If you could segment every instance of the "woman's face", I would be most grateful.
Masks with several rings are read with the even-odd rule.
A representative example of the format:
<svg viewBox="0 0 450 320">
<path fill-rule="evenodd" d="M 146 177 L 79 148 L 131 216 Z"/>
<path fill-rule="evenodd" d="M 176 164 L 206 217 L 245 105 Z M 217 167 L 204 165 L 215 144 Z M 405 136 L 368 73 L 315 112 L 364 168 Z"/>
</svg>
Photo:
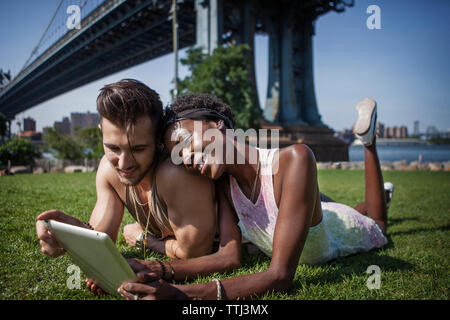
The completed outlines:
<svg viewBox="0 0 450 320">
<path fill-rule="evenodd" d="M 172 162 L 177 165 L 182 164 L 190 171 L 199 173 L 212 179 L 217 179 L 225 172 L 225 135 L 220 130 L 224 128 L 221 121 L 216 122 L 214 121 L 185 119 L 172 124 L 168 129 L 164 137 L 164 142 L 171 156 Z"/>
</svg>

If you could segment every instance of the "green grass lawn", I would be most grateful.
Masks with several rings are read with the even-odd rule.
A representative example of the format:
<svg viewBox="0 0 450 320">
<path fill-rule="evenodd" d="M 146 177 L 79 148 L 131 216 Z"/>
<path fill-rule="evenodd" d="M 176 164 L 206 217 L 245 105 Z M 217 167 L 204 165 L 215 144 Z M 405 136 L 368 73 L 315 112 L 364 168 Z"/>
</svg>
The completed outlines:
<svg viewBox="0 0 450 320">
<path fill-rule="evenodd" d="M 383 249 L 339 259 L 321 266 L 299 265 L 292 288 L 286 294 L 268 293 L 261 299 L 448 299 L 450 279 L 449 271 L 450 181 L 450 172 L 401 172 L 392 171 L 384 173 L 384 179 L 395 184 L 395 196 L 389 212 L 388 243 Z M 88 220 L 96 199 L 94 173 L 23 175 L 0 177 L 0 299 L 116 299 L 111 296 L 99 298 L 90 293 L 81 281 L 81 289 L 69 289 L 66 284 L 69 275 L 66 270 L 72 262 L 66 255 L 55 260 L 41 254 L 35 231 L 35 218 L 40 212 L 50 209 L 59 209 L 84 221 Z M 364 199 L 364 171 L 320 170 L 319 175 L 320 190 L 335 200 L 353 206 Z M 244 253 L 242 267 L 229 275 L 218 275 L 219 278 L 262 271 L 268 267 L 270 259 L 260 254 L 251 256 Z M 381 289 L 368 290 L 366 283 L 369 276 L 366 272 L 369 265 L 378 265 L 381 270 Z M 125 244 L 121 235 L 117 245 L 124 256 L 142 258 L 141 253 Z M 122 226 L 133 221 L 127 212 Z M 213 277 L 198 279 L 194 282 L 210 281 Z M 157 254 L 151 254 L 149 258 L 163 258 Z"/>
</svg>

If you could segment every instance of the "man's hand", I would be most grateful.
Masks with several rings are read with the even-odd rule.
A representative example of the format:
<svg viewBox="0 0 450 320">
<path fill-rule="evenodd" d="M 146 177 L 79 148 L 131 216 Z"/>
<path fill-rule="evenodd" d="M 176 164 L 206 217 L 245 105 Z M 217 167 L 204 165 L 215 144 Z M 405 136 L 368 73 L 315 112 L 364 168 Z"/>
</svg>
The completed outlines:
<svg viewBox="0 0 450 320">
<path fill-rule="evenodd" d="M 86 227 L 83 223 L 77 219 L 57 210 L 50 210 L 42 213 L 37 217 L 36 228 L 37 236 L 40 241 L 41 251 L 44 255 L 45 254 L 55 258 L 64 254 L 65 252 L 64 250 L 58 243 L 44 223 L 44 220 L 55 220 L 60 222 L 69 224 L 81 227 Z"/>
<path fill-rule="evenodd" d="M 138 237 L 143 231 L 142 227 L 137 223 L 133 223 L 135 224 L 129 224 L 125 225 L 123 231 L 123 235 L 127 244 L 130 246 L 135 246 L 136 244 L 136 240 Z"/>
<path fill-rule="evenodd" d="M 96 295 L 100 296 L 105 294 L 105 293 L 97 284 L 97 283 L 92 280 L 87 278 L 85 281 L 88 289 L 93 293 Z"/>
</svg>

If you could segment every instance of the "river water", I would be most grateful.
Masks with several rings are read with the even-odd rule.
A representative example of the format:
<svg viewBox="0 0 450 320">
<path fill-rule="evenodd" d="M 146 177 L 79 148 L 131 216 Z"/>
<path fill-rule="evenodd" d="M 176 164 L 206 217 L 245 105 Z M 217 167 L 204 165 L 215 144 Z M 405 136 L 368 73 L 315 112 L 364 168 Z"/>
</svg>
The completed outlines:
<svg viewBox="0 0 450 320">
<path fill-rule="evenodd" d="M 402 146 L 396 145 L 377 145 L 377 150 L 380 161 L 391 161 L 406 160 L 410 162 L 418 160 L 420 154 L 422 154 L 422 162 L 427 162 L 450 161 L 450 145 L 406 145 Z M 359 145 L 351 145 L 349 148 L 349 161 L 364 161 L 364 153 L 363 146 Z"/>
</svg>

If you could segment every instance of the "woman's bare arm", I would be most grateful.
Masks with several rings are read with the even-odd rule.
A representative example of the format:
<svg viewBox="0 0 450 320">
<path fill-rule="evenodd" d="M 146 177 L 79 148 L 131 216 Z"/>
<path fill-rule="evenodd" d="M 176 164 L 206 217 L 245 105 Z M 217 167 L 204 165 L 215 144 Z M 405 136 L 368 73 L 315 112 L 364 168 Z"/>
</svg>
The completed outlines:
<svg viewBox="0 0 450 320">
<path fill-rule="evenodd" d="M 311 220 L 315 208 L 317 193 L 317 175 L 314 157 L 311 151 L 306 146 L 300 146 L 293 150 L 292 159 L 284 174 L 278 219 L 276 224 L 273 242 L 273 255 L 268 271 L 226 279 L 222 281 L 225 297 L 229 299 L 246 298 L 255 295 L 261 295 L 269 291 L 286 291 L 292 283 L 301 253 L 308 233 Z M 217 289 L 209 284 L 191 286 L 181 286 L 177 288 L 190 298 L 199 297 L 205 299 L 214 299 L 217 295 Z"/>
</svg>

